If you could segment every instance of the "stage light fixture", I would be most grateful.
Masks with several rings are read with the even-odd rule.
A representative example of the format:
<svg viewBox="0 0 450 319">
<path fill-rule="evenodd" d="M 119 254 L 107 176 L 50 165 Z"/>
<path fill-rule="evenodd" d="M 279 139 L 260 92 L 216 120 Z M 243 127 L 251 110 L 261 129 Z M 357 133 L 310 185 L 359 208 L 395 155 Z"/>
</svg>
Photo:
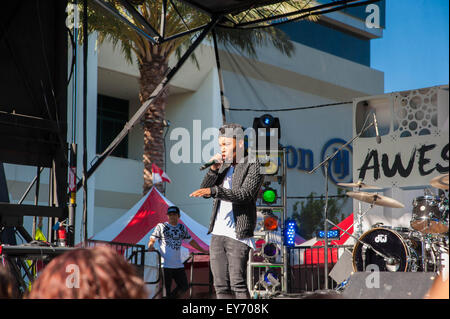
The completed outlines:
<svg viewBox="0 0 450 319">
<path fill-rule="evenodd" d="M 269 128 L 273 124 L 274 120 L 274 119 L 270 114 L 266 114 L 262 116 L 261 115 L 260 119 L 262 126 Z"/>
<path fill-rule="evenodd" d="M 269 287 L 276 288 L 280 285 L 279 276 L 276 271 L 272 270 L 274 269 L 269 269 L 264 275 L 264 281 Z"/>
<path fill-rule="evenodd" d="M 271 204 L 275 203 L 277 199 L 277 193 L 275 189 L 266 186 L 266 187 L 263 188 L 262 195 L 263 202 L 270 205 Z"/>
<path fill-rule="evenodd" d="M 333 229 L 328 231 L 328 234 L 327 238 L 330 239 L 339 239 L 340 237 L 340 230 L 338 229 Z M 316 236 L 320 239 L 324 239 L 325 237 L 325 231 L 323 230 L 319 230 L 321 231 L 318 231 Z"/>
<path fill-rule="evenodd" d="M 277 230 L 278 226 L 278 220 L 276 217 L 272 216 L 267 216 L 264 220 L 264 230 L 267 231 L 273 231 Z"/>
<path fill-rule="evenodd" d="M 278 141 L 281 136 L 281 131 L 279 118 L 274 117 L 269 114 L 265 114 L 261 116 L 254 118 L 253 124 L 253 128 L 255 131 L 257 138 L 256 144 L 258 150 L 262 150 L 264 151 L 272 149 L 278 150 Z M 263 148 L 259 143 L 259 137 L 261 136 L 265 137 L 265 147 Z M 277 137 L 277 141 L 272 141 L 275 143 L 270 143 L 271 137 Z"/>
<path fill-rule="evenodd" d="M 297 225 L 294 219 L 287 219 L 285 224 L 284 235 L 284 241 L 285 245 L 290 247 L 295 246 L 295 237 Z"/>
<path fill-rule="evenodd" d="M 272 242 L 267 242 L 269 243 L 265 243 L 262 247 L 262 256 L 267 259 L 272 260 L 276 258 L 280 252 L 278 245 Z"/>
<path fill-rule="evenodd" d="M 278 217 L 269 209 L 264 209 L 263 211 L 262 209 L 263 221 L 264 231 L 276 231 L 278 228 Z"/>
</svg>

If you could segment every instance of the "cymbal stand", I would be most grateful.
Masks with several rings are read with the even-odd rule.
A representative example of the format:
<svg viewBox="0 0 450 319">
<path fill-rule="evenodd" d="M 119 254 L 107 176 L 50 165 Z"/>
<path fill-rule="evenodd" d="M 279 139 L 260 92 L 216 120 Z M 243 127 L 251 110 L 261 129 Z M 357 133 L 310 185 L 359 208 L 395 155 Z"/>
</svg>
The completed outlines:
<svg viewBox="0 0 450 319">
<path fill-rule="evenodd" d="M 425 237 L 426 236 L 422 234 L 421 243 L 422 263 L 423 267 L 423 271 L 426 272 L 427 272 L 427 261 L 425 252 L 426 250 Z"/>
<path fill-rule="evenodd" d="M 358 237 L 361 237 L 362 233 L 362 219 L 363 215 L 361 214 L 362 210 L 362 205 L 361 201 L 358 201 L 358 215 L 357 219 L 358 223 L 357 227 L 356 234 Z M 372 205 L 371 205 L 370 209 L 374 206 Z M 354 221 L 352 225 L 355 223 Z"/>
<path fill-rule="evenodd" d="M 436 241 L 431 241 L 431 251 L 433 254 L 433 259 L 435 262 L 436 271 L 440 274 L 443 274 L 446 268 L 445 258 L 443 258 L 443 256 L 444 252 L 448 257 L 449 250 L 448 252 L 448 244 L 446 248 L 446 243 L 441 241 L 437 243 Z M 448 269 L 447 271 L 447 277 L 448 275 Z"/>
<path fill-rule="evenodd" d="M 325 244 L 324 260 L 324 266 L 325 290 L 329 289 L 328 288 L 328 235 L 328 193 L 329 171 L 329 167 L 331 160 L 335 158 L 337 154 L 359 137 L 371 127 L 374 126 L 374 121 L 366 127 L 365 125 L 370 114 L 368 114 L 363 125 L 364 129 L 358 134 L 346 143 L 344 144 L 332 154 L 328 156 L 320 163 L 307 174 L 312 174 L 318 169 L 324 165 L 325 183 L 325 197 L 324 220 L 324 240 Z"/>
<path fill-rule="evenodd" d="M 374 204 L 370 204 L 370 206 L 365 212 L 361 214 L 361 203 L 359 200 L 359 210 L 357 218 L 356 236 L 359 238 L 361 237 L 363 233 L 362 230 L 362 218 L 373 208 Z M 348 230 L 355 224 L 355 220 L 347 229 Z"/>
</svg>

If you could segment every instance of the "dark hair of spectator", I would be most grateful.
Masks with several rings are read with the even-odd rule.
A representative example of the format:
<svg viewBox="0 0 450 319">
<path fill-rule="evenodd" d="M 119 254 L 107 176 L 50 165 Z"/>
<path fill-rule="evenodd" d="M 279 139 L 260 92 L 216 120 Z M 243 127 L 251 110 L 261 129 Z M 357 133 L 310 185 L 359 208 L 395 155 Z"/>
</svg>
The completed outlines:
<svg viewBox="0 0 450 319">
<path fill-rule="evenodd" d="M 11 299 L 11 298 L 15 299 L 20 297 L 16 279 L 14 278 L 9 269 L 9 268 L 0 264 L 0 299 Z"/>
<path fill-rule="evenodd" d="M 135 270 L 132 265 L 127 262 L 124 257 L 109 247 L 100 246 L 92 248 L 80 248 L 66 253 L 53 259 L 38 276 L 34 282 L 31 290 L 24 298 L 31 299 L 140 299 L 149 297 L 144 283 L 141 278 L 137 276 Z"/>
</svg>

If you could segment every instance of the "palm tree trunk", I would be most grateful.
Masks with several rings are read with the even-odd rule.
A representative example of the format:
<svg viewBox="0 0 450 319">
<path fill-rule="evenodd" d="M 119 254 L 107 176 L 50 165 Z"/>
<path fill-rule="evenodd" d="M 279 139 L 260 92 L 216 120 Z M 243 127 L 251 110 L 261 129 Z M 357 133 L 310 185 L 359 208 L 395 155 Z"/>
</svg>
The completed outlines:
<svg viewBox="0 0 450 319">
<path fill-rule="evenodd" d="M 143 193 L 144 195 L 152 188 L 152 162 L 164 170 L 164 145 L 163 136 L 164 126 L 163 121 L 165 118 L 165 110 L 168 93 L 167 87 L 156 100 L 155 99 L 148 109 L 144 116 L 143 128 L 144 130 L 144 143 L 143 162 L 144 166 L 143 175 Z M 168 63 L 163 57 L 153 56 L 151 61 L 144 61 L 139 65 L 140 75 L 140 103 L 142 104 L 150 98 L 151 94 L 160 83 L 164 76 L 168 68 Z M 159 183 L 155 185 L 159 191 L 163 192 L 163 183 Z"/>
</svg>

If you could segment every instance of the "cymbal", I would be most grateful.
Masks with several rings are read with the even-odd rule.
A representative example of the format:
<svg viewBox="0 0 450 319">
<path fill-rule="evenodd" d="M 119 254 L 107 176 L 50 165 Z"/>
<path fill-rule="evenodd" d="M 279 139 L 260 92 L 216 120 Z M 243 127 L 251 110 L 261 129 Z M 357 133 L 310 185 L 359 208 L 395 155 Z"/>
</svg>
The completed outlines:
<svg viewBox="0 0 450 319">
<path fill-rule="evenodd" d="M 337 185 L 347 187 L 357 188 L 366 189 L 381 189 L 380 187 L 369 185 L 366 184 L 361 181 L 359 181 L 355 183 L 337 183 Z"/>
<path fill-rule="evenodd" d="M 430 181 L 430 185 L 431 185 L 434 187 L 445 190 L 449 190 L 449 174 L 443 174 L 445 175 L 441 175 L 434 178 Z"/>
<path fill-rule="evenodd" d="M 365 192 L 347 192 L 346 194 L 350 197 L 367 203 L 376 205 L 381 206 L 395 208 L 402 208 L 406 207 L 403 204 L 392 198 L 377 194 Z"/>
</svg>

